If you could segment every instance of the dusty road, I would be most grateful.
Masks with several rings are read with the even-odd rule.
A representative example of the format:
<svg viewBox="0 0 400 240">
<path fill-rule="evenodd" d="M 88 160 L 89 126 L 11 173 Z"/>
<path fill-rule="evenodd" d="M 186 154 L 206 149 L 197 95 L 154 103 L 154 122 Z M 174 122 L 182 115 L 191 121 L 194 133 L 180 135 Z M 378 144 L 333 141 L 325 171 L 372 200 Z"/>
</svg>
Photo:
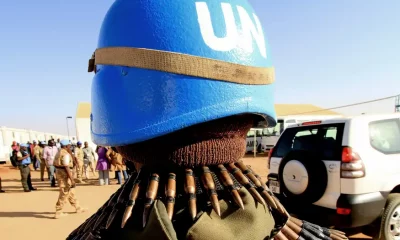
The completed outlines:
<svg viewBox="0 0 400 240">
<path fill-rule="evenodd" d="M 19 171 L 4 165 L 0 165 L 0 173 L 3 183 L 3 187 L 7 192 L 4 194 L 0 194 L 0 239 L 5 240 L 18 240 L 22 239 L 39 240 L 53 240 L 64 239 L 74 229 L 98 209 L 109 197 L 114 192 L 119 188 L 114 179 L 111 186 L 98 186 L 96 179 L 90 180 L 88 184 L 81 184 L 76 188 L 77 196 L 81 205 L 89 208 L 88 212 L 80 214 L 74 214 L 72 206 L 66 205 L 66 211 L 72 214 L 62 219 L 54 219 L 55 204 L 58 196 L 58 188 L 50 188 L 48 181 L 42 182 L 39 180 L 40 176 L 39 172 L 32 172 L 32 180 L 34 187 L 38 187 L 38 191 L 29 193 L 23 193 L 20 182 Z M 246 164 L 252 165 L 253 169 L 259 173 L 265 181 L 267 176 L 266 161 L 266 157 L 247 157 L 245 160 Z M 356 238 L 367 239 L 365 236 L 360 235 Z"/>
</svg>

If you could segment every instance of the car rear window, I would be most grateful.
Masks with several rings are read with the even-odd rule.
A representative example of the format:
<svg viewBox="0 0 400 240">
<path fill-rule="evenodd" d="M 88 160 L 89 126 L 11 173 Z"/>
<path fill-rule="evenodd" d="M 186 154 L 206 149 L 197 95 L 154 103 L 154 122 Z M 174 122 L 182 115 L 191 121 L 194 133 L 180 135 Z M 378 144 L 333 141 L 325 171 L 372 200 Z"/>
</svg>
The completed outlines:
<svg viewBox="0 0 400 240">
<path fill-rule="evenodd" d="M 342 142 L 344 123 L 338 124 L 328 124 L 312 125 L 304 127 L 287 128 L 280 137 L 276 145 L 272 154 L 272 157 L 279 157 L 281 158 L 287 155 L 291 150 L 302 150 L 311 151 L 317 153 L 325 160 L 340 160 L 342 151 Z"/>
<path fill-rule="evenodd" d="M 370 142 L 372 147 L 378 151 L 385 154 L 395 154 L 400 153 L 400 123 L 399 119 L 390 119 L 386 120 L 376 121 L 369 123 L 369 128 Z"/>
</svg>

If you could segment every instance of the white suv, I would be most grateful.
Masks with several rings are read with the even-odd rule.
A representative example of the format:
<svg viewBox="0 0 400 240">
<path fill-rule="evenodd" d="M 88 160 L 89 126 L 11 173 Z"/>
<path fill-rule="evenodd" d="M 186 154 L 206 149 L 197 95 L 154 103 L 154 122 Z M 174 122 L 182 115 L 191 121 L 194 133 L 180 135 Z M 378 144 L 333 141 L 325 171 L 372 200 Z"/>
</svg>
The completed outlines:
<svg viewBox="0 0 400 240">
<path fill-rule="evenodd" d="M 307 220 L 340 228 L 352 228 L 361 227 L 365 230 L 369 230 L 366 234 L 374 234 L 379 239 L 400 239 L 400 114 L 388 115 L 364 115 L 348 118 L 342 118 L 320 121 L 307 122 L 290 126 L 283 132 L 275 147 L 270 152 L 268 164 L 269 169 L 268 182 L 269 187 L 281 200 L 291 213 L 299 215 Z"/>
</svg>

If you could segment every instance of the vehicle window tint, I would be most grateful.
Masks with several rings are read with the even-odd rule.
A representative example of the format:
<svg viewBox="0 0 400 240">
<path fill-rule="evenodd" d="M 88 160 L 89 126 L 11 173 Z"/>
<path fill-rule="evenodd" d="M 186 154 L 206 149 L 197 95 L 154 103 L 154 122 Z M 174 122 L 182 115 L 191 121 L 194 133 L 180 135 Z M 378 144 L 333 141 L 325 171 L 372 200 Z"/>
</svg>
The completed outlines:
<svg viewBox="0 0 400 240">
<path fill-rule="evenodd" d="M 370 140 L 371 146 L 382 153 L 387 154 L 400 153 L 400 119 L 391 119 L 389 120 L 377 121 L 369 123 L 369 130 Z"/>
<path fill-rule="evenodd" d="M 328 125 L 315 125 L 304 127 L 289 128 L 283 133 L 275 147 L 272 157 L 283 157 L 287 155 L 290 151 L 295 150 L 303 150 L 310 151 L 314 152 L 318 154 L 325 160 L 341 160 L 342 139 L 344 124 L 330 124 Z"/>
</svg>

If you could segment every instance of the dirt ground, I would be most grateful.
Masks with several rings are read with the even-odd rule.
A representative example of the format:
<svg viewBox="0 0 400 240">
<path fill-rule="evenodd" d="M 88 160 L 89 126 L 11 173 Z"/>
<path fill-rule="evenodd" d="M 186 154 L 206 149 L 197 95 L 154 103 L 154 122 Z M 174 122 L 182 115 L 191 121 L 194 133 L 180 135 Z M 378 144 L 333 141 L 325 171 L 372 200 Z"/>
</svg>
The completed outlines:
<svg viewBox="0 0 400 240">
<path fill-rule="evenodd" d="M 27 193 L 23 192 L 20 181 L 19 171 L 7 165 L 0 165 L 0 177 L 2 178 L 3 188 L 7 193 L 0 194 L 0 238 L 3 240 L 18 240 L 22 239 L 39 240 L 52 240 L 65 239 L 68 234 L 96 211 L 110 196 L 114 192 L 119 188 L 114 179 L 109 186 L 98 186 L 97 179 L 91 179 L 87 184 L 79 184 L 76 189 L 78 199 L 82 206 L 90 208 L 87 212 L 80 214 L 73 213 L 73 209 L 69 204 L 65 208 L 66 212 L 71 212 L 67 217 L 60 219 L 54 219 L 55 204 L 58 196 L 58 188 L 50 188 L 49 181 L 41 182 L 39 172 L 35 171 L 32 174 L 32 180 L 34 187 L 38 187 L 38 191 Z M 250 165 L 265 181 L 267 177 L 266 157 L 262 155 L 256 158 L 250 156 L 244 158 L 245 164 Z M 371 239 L 362 235 L 352 236 L 358 239 Z"/>
</svg>

